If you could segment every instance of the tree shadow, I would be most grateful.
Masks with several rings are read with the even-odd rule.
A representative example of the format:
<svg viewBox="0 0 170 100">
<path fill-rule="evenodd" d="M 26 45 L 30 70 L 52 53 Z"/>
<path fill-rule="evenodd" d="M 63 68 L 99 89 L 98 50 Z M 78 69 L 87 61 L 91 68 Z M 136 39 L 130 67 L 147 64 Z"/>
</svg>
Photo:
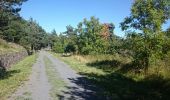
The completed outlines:
<svg viewBox="0 0 170 100">
<path fill-rule="evenodd" d="M 85 77 L 77 77 L 79 78 L 74 79 L 76 78 L 69 78 L 69 79 L 71 83 L 72 84 L 76 84 L 72 86 L 66 86 L 66 90 L 62 91 L 63 92 L 59 95 L 57 94 L 58 99 L 61 100 L 105 100 L 105 98 L 96 91 L 102 91 L 93 84 Z M 61 95 L 62 94 L 64 95 Z"/>
<path fill-rule="evenodd" d="M 71 82 L 85 89 L 86 90 L 81 91 L 79 88 L 75 87 L 65 87 L 69 90 L 67 91 L 63 91 L 63 94 L 68 94 L 72 96 L 68 99 L 71 100 L 77 100 L 77 97 L 84 98 L 82 99 L 89 100 L 170 100 L 170 94 L 169 96 L 170 90 L 170 79 L 166 79 L 161 76 L 160 76 L 156 73 L 153 75 L 149 75 L 144 78 L 139 80 L 135 80 L 132 78 L 125 75 L 124 74 L 130 71 L 134 70 L 138 71 L 139 69 L 133 67 L 135 66 L 133 62 L 124 64 L 118 61 L 111 61 L 107 60 L 105 61 L 98 61 L 86 64 L 89 66 L 98 68 L 103 70 L 106 71 L 103 67 L 108 67 L 105 69 L 109 70 L 111 66 L 112 67 L 118 69 L 114 72 L 110 72 L 103 75 L 102 75 L 95 73 L 80 73 L 83 77 L 78 78 L 74 79 L 69 79 Z M 57 96 L 61 99 L 59 100 L 65 100 L 65 96 L 63 95 L 59 95 Z M 91 85 L 94 84 L 96 85 Z"/>
<path fill-rule="evenodd" d="M 133 62 L 128 63 L 124 63 L 114 60 L 108 61 L 110 60 L 105 60 L 103 61 L 98 61 L 90 63 L 87 63 L 87 66 L 94 67 L 101 69 L 104 71 L 106 71 L 110 70 L 110 72 L 104 75 L 100 75 L 93 73 L 81 73 L 81 74 L 86 76 L 95 84 L 97 84 L 97 86 L 102 88 L 104 90 L 103 93 L 105 97 L 107 97 L 108 100 L 170 100 L 170 94 L 169 96 L 170 90 L 170 79 L 166 79 L 156 73 L 153 75 L 149 75 L 144 78 L 137 81 L 132 78 L 125 76 L 127 75 L 122 75 L 130 72 L 134 72 L 135 74 L 140 73 L 142 71 L 140 67 L 136 67 L 135 63 Z M 114 73 L 113 71 L 114 68 Z"/>
<path fill-rule="evenodd" d="M 101 69 L 103 69 L 105 71 L 112 71 L 109 69 L 113 69 L 118 68 L 124 64 L 119 61 L 115 60 L 101 60 L 103 61 L 98 61 L 87 63 L 86 65 L 91 67 L 95 67 Z"/>
<path fill-rule="evenodd" d="M 20 70 L 8 70 L 10 71 L 3 69 L 5 68 L 0 68 L 0 80 L 7 79 L 10 77 L 12 77 L 14 74 L 19 73 L 20 73 Z"/>
<path fill-rule="evenodd" d="M 136 66 L 134 62 L 130 62 L 130 63 L 123 64 L 119 67 L 120 68 L 115 71 L 121 73 L 126 73 L 131 71 L 135 73 L 141 73 L 141 69 L 143 68 L 137 67 Z"/>
<path fill-rule="evenodd" d="M 65 91 L 62 91 L 63 96 L 62 94 L 56 96 L 60 99 L 58 100 L 82 100 L 80 99 L 87 100 L 170 100 L 170 94 L 169 96 L 170 90 L 170 80 L 165 80 L 163 77 L 155 75 L 151 75 L 147 77 L 142 80 L 138 81 L 136 81 L 121 74 L 117 73 L 113 72 L 115 73 L 112 73 L 104 75 L 99 75 L 92 73 L 81 73 L 81 75 L 85 75 L 87 77 L 83 77 L 75 79 L 70 79 L 72 83 L 73 83 L 79 86 L 79 87 L 74 86 L 72 87 L 67 86 Z M 69 95 L 68 99 L 67 96 L 67 95 Z M 91 85 L 94 84 L 96 85 Z"/>
<path fill-rule="evenodd" d="M 113 70 L 120 73 L 126 73 L 130 71 L 132 71 L 136 73 L 140 73 L 141 70 L 140 67 L 134 67 L 137 66 L 134 62 L 124 63 L 117 60 L 101 60 L 103 61 L 99 61 L 91 62 L 86 64 L 87 66 L 94 67 L 100 69 L 101 69 L 106 72 L 112 72 Z"/>
<path fill-rule="evenodd" d="M 170 98 L 170 94 L 169 96 L 170 90 L 170 80 L 167 80 L 163 79 L 163 77 L 155 75 L 153 75 L 149 76 L 142 80 L 138 81 L 136 81 L 121 74 L 117 73 L 113 72 L 115 73 L 112 73 L 104 75 L 98 75 L 93 73 L 83 74 L 89 77 L 89 81 L 90 80 L 99 87 L 101 87 L 103 90 L 103 94 L 107 99 L 105 100 L 169 100 Z"/>
</svg>

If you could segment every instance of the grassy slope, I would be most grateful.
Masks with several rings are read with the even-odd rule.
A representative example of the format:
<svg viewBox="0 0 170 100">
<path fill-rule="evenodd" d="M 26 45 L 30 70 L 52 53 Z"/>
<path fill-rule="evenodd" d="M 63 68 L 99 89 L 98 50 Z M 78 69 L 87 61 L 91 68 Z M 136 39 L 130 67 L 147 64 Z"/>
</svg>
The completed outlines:
<svg viewBox="0 0 170 100">
<path fill-rule="evenodd" d="M 6 54 L 12 52 L 18 52 L 24 50 L 24 48 L 23 47 L 18 45 L 14 43 L 9 43 L 1 39 L 0 40 L 0 55 Z"/>
<path fill-rule="evenodd" d="M 2 99 L 6 100 L 6 98 L 12 94 L 17 88 L 27 80 L 29 75 L 30 75 L 32 68 L 32 66 L 36 60 L 36 55 L 31 55 L 33 56 L 30 56 L 26 58 L 18 63 L 14 65 L 5 73 L 4 74 L 1 70 L 0 74 L 1 72 L 0 81 L 0 100 L 4 100 Z"/>
<path fill-rule="evenodd" d="M 130 72 L 124 73 L 120 70 L 120 66 L 126 65 L 126 62 L 128 62 L 128 58 L 126 61 L 126 59 L 121 57 L 121 58 L 114 56 L 114 58 L 109 56 L 99 56 L 87 57 L 89 56 L 83 57 L 78 57 L 74 56 L 68 57 L 62 57 L 58 54 L 52 54 L 54 55 L 68 64 L 75 70 L 79 72 L 80 74 L 84 75 L 95 84 L 100 87 L 103 88 L 103 95 L 107 96 L 109 99 L 120 100 L 124 99 L 127 100 L 166 100 L 170 99 L 170 97 L 168 93 L 170 93 L 170 81 L 160 76 L 150 75 L 152 76 L 145 77 L 142 75 L 134 75 Z M 94 60 L 97 59 L 97 61 Z M 124 62 L 119 62 L 122 61 Z"/>
<path fill-rule="evenodd" d="M 44 59 L 46 70 L 47 75 L 50 83 L 52 87 L 50 91 L 50 94 L 53 99 L 54 100 L 60 100 L 60 96 L 61 94 L 62 96 L 61 91 L 65 90 L 66 83 L 60 78 L 57 72 L 57 70 L 55 70 L 54 66 L 53 66 L 51 61 L 46 57 L 44 57 Z"/>
</svg>

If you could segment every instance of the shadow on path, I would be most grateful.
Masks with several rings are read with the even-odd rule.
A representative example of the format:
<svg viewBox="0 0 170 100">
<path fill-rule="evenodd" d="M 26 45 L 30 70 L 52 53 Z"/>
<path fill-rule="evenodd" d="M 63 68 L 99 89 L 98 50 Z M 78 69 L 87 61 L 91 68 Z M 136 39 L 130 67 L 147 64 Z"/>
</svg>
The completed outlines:
<svg viewBox="0 0 170 100">
<path fill-rule="evenodd" d="M 66 100 L 66 99 L 67 98 L 67 100 L 107 100 L 97 92 L 101 91 L 100 89 L 93 85 L 91 83 L 86 77 L 80 77 L 75 79 L 73 78 L 69 78 L 69 79 L 72 84 L 77 84 L 74 86 L 66 86 L 66 90 L 61 92 L 63 93 L 61 94 L 65 94 L 63 95 L 58 95 L 56 96 L 60 99 L 58 100 Z M 68 96 L 69 94 L 69 97 L 67 97 L 65 96 Z"/>
</svg>

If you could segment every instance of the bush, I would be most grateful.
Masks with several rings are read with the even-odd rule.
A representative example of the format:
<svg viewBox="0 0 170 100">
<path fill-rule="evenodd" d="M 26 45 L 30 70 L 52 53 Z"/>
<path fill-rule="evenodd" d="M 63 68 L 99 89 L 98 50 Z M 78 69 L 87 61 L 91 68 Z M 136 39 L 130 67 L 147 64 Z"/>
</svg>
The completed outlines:
<svg viewBox="0 0 170 100">
<path fill-rule="evenodd" d="M 63 47 L 62 46 L 62 45 L 55 43 L 53 47 L 52 46 L 52 51 L 54 51 L 56 53 L 63 53 L 64 51 Z"/>
<path fill-rule="evenodd" d="M 65 47 L 64 52 L 67 53 L 72 53 L 70 52 L 75 53 L 76 52 L 76 48 L 74 44 L 70 43 Z"/>
</svg>

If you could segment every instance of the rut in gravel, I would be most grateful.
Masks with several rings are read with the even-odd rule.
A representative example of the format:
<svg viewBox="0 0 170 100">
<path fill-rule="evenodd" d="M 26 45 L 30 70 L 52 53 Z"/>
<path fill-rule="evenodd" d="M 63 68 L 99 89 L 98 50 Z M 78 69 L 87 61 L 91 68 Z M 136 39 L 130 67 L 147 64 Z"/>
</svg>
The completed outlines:
<svg viewBox="0 0 170 100">
<path fill-rule="evenodd" d="M 14 98 L 18 98 L 22 100 L 22 98 L 25 98 L 35 100 L 49 100 L 54 99 L 49 95 L 52 86 L 51 85 L 48 81 L 48 77 L 46 73 L 45 67 L 45 63 L 43 60 L 45 57 L 49 59 L 52 64 L 54 69 L 58 71 L 55 72 L 58 73 L 58 74 L 61 79 L 56 81 L 63 81 L 66 83 L 65 90 L 59 91 L 62 93 L 60 94 L 56 94 L 58 99 L 61 100 L 104 100 L 104 98 L 96 94 L 96 90 L 97 92 L 99 90 L 84 77 L 78 74 L 73 70 L 66 64 L 57 59 L 46 51 L 41 51 L 39 54 L 39 56 L 35 65 L 33 66 L 33 70 L 29 80 L 24 86 L 20 87 L 16 93 L 12 96 L 13 100 Z"/>
</svg>

